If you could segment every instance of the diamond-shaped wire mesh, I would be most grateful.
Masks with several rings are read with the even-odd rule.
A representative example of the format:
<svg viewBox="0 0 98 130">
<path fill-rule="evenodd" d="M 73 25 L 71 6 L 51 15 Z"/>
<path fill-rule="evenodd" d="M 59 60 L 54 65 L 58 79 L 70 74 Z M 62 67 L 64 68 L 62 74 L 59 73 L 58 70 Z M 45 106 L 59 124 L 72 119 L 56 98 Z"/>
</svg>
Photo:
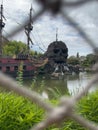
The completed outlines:
<svg viewBox="0 0 98 130">
<path fill-rule="evenodd" d="M 17 83 L 10 78 L 4 75 L 5 74 L 0 74 L 0 85 L 11 91 L 13 91 L 20 95 L 24 97 L 26 97 L 33 102 L 34 102 L 44 109 L 47 113 L 47 117 L 41 122 L 32 128 L 32 130 L 42 130 L 53 124 L 60 124 L 68 117 L 76 121 L 86 128 L 92 130 L 98 130 L 98 127 L 96 123 L 96 125 L 90 121 L 85 119 L 76 113 L 73 110 L 76 104 L 88 91 L 92 86 L 94 84 L 98 82 L 98 73 L 96 73 L 93 77 L 92 79 L 83 90 L 76 95 L 72 97 L 68 98 L 64 96 L 63 98 L 62 96 L 59 102 L 59 105 L 55 107 L 43 100 L 38 93 L 35 92 L 27 89 L 24 85 L 24 87 L 18 87 Z M 61 14 L 63 18 L 67 20 L 77 31 L 81 32 L 81 35 L 84 39 L 92 48 L 95 54 L 98 54 L 97 48 L 93 41 L 87 36 L 81 27 L 74 25 L 76 24 L 74 20 L 68 16 L 67 12 L 64 11 L 64 8 L 72 7 L 77 8 L 75 7 L 85 6 L 83 5 L 88 4 L 91 2 L 96 2 L 96 4 L 98 4 L 98 0 L 81 0 L 74 2 L 70 2 L 62 0 L 38 0 L 38 3 L 42 4 L 42 7 L 39 12 L 32 17 L 32 20 L 33 22 L 46 11 L 50 11 L 54 14 L 52 15 L 56 15 L 59 13 Z M 21 27 L 11 31 L 7 38 L 11 37 L 21 30 L 27 25 L 29 21 L 26 19 Z M 96 64 L 94 69 L 98 72 L 98 64 Z"/>
</svg>

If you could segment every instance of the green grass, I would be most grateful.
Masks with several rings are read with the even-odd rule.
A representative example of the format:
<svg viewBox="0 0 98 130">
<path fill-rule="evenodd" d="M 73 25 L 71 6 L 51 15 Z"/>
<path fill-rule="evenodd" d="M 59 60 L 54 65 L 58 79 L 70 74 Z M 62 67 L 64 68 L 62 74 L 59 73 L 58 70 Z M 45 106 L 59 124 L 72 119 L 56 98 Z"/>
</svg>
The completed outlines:
<svg viewBox="0 0 98 130">
<path fill-rule="evenodd" d="M 80 100 L 76 107 L 76 109 L 77 113 L 81 115 L 86 119 L 91 121 L 95 123 L 98 123 L 98 89 L 96 92 L 92 92 L 92 93 L 87 95 Z M 79 124 L 74 121 L 70 120 L 68 121 L 65 123 L 64 122 L 63 128 L 64 126 L 63 130 L 87 130 L 87 129 L 83 127 Z"/>
<path fill-rule="evenodd" d="M 21 97 L 22 96 L 17 96 L 16 94 L 3 92 L 4 93 L 0 93 L 0 130 L 29 130 L 29 128 L 35 124 L 41 121 L 43 116 L 43 110 L 36 105 L 32 103 L 26 99 Z"/>
<path fill-rule="evenodd" d="M 15 94 L 11 92 L 0 92 L 0 130 L 28 130 L 34 125 L 39 122 L 43 120 L 45 111 L 39 107 L 34 103 L 31 102 L 25 98 L 22 97 Z M 96 123 L 98 123 L 98 91 L 91 93 L 82 98 L 79 102 L 76 107 L 76 112 L 81 115 L 87 119 Z M 53 125 L 46 129 L 47 130 L 87 130 L 87 129 L 83 127 L 79 124 L 75 122 L 70 119 L 70 120 L 67 121 L 63 123 L 60 129 L 58 129 Z M 58 100 L 56 99 L 54 100 L 50 100 L 48 101 L 55 105 L 58 104 Z M 59 94 L 58 90 L 56 94 L 58 94 L 59 96 Z M 54 91 L 53 92 L 54 94 Z"/>
</svg>

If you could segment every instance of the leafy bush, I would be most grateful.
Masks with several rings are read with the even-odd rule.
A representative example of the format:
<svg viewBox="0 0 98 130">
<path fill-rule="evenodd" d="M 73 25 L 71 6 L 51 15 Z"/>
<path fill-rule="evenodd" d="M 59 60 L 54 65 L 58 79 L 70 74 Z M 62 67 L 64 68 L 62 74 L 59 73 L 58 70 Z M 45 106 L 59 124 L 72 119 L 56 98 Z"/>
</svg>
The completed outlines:
<svg viewBox="0 0 98 130">
<path fill-rule="evenodd" d="M 42 120 L 43 110 L 39 108 L 38 107 L 38 106 L 32 103 L 26 99 L 20 96 L 18 96 L 10 92 L 11 93 L 2 92 L 4 93 L 0 93 L 0 130 L 28 130 L 32 126 L 37 123 L 41 121 Z"/>
<path fill-rule="evenodd" d="M 98 123 L 98 91 L 94 92 L 82 98 L 78 104 L 77 107 L 76 111 L 85 118 L 96 123 Z M 71 121 L 67 121 L 67 123 L 64 123 L 64 129 L 62 130 L 87 130 L 87 129 L 83 127 L 79 124 L 75 122 L 70 120 Z"/>
<path fill-rule="evenodd" d="M 0 94 L 0 130 L 29 130 L 32 126 L 41 121 L 42 121 L 43 117 L 43 115 L 44 111 L 34 103 L 34 104 L 29 101 L 26 99 L 22 97 L 12 93 L 13 92 L 7 93 L 8 92 L 3 92 L 1 93 Z M 79 103 L 77 104 L 76 109 L 77 113 L 78 113 L 87 119 L 93 121 L 97 123 L 98 121 L 98 91 L 96 91 L 91 94 L 87 95 L 81 99 Z M 83 127 L 79 124 L 78 123 L 71 120 L 67 120 L 69 121 L 64 122 L 60 129 L 61 130 L 87 130 L 87 129 Z M 49 130 L 59 130 L 53 125 L 46 129 Z M 50 102 L 53 104 L 58 104 L 58 101 L 56 100 L 52 100 L 48 102 Z"/>
</svg>

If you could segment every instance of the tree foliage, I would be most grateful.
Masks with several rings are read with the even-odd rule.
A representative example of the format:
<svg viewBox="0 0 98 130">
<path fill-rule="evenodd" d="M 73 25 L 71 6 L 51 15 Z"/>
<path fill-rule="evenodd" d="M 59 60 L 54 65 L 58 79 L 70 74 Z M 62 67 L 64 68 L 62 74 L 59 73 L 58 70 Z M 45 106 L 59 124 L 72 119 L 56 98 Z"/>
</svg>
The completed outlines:
<svg viewBox="0 0 98 130">
<path fill-rule="evenodd" d="M 94 54 L 88 54 L 85 59 L 86 60 L 82 61 L 82 66 L 87 67 L 91 67 L 92 66 L 97 62 L 98 56 Z"/>
<path fill-rule="evenodd" d="M 79 64 L 79 59 L 78 58 L 74 56 L 70 56 L 67 61 L 69 65 L 70 64 L 75 65 Z"/>
<path fill-rule="evenodd" d="M 26 54 L 28 52 L 28 48 L 27 45 L 20 41 L 19 42 L 17 41 L 11 41 L 3 47 L 3 55 L 11 56 L 18 55 L 20 53 Z M 42 56 L 42 54 L 37 52 L 37 51 L 30 50 L 29 54 L 30 52 L 30 55 L 38 57 Z"/>
<path fill-rule="evenodd" d="M 85 56 L 79 56 L 78 52 L 77 55 L 78 56 L 70 56 L 67 61 L 69 63 L 67 64 L 75 65 L 79 64 L 80 66 L 85 67 L 91 67 L 97 62 L 98 56 L 94 54 L 89 54 Z"/>
<path fill-rule="evenodd" d="M 20 42 L 15 41 L 11 41 L 3 47 L 3 54 L 6 55 L 11 56 L 19 54 L 21 52 L 27 53 L 25 52 L 27 52 L 27 48 L 26 44 L 23 43 L 19 41 Z"/>
</svg>

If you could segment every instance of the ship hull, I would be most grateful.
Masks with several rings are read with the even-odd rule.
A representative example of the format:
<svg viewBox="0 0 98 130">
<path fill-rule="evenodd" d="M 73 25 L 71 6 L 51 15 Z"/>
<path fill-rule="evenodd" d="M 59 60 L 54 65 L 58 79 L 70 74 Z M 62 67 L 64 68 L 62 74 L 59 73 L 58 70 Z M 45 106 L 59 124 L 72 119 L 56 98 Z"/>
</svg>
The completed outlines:
<svg viewBox="0 0 98 130">
<path fill-rule="evenodd" d="M 0 58 L 0 71 L 10 76 L 15 78 L 18 77 L 18 74 L 21 70 L 22 72 L 23 79 L 24 78 L 28 78 L 34 76 L 34 74 L 36 71 L 36 66 L 35 68 L 32 62 L 31 62 L 27 59 L 23 60 L 19 59 L 7 58 Z"/>
</svg>

